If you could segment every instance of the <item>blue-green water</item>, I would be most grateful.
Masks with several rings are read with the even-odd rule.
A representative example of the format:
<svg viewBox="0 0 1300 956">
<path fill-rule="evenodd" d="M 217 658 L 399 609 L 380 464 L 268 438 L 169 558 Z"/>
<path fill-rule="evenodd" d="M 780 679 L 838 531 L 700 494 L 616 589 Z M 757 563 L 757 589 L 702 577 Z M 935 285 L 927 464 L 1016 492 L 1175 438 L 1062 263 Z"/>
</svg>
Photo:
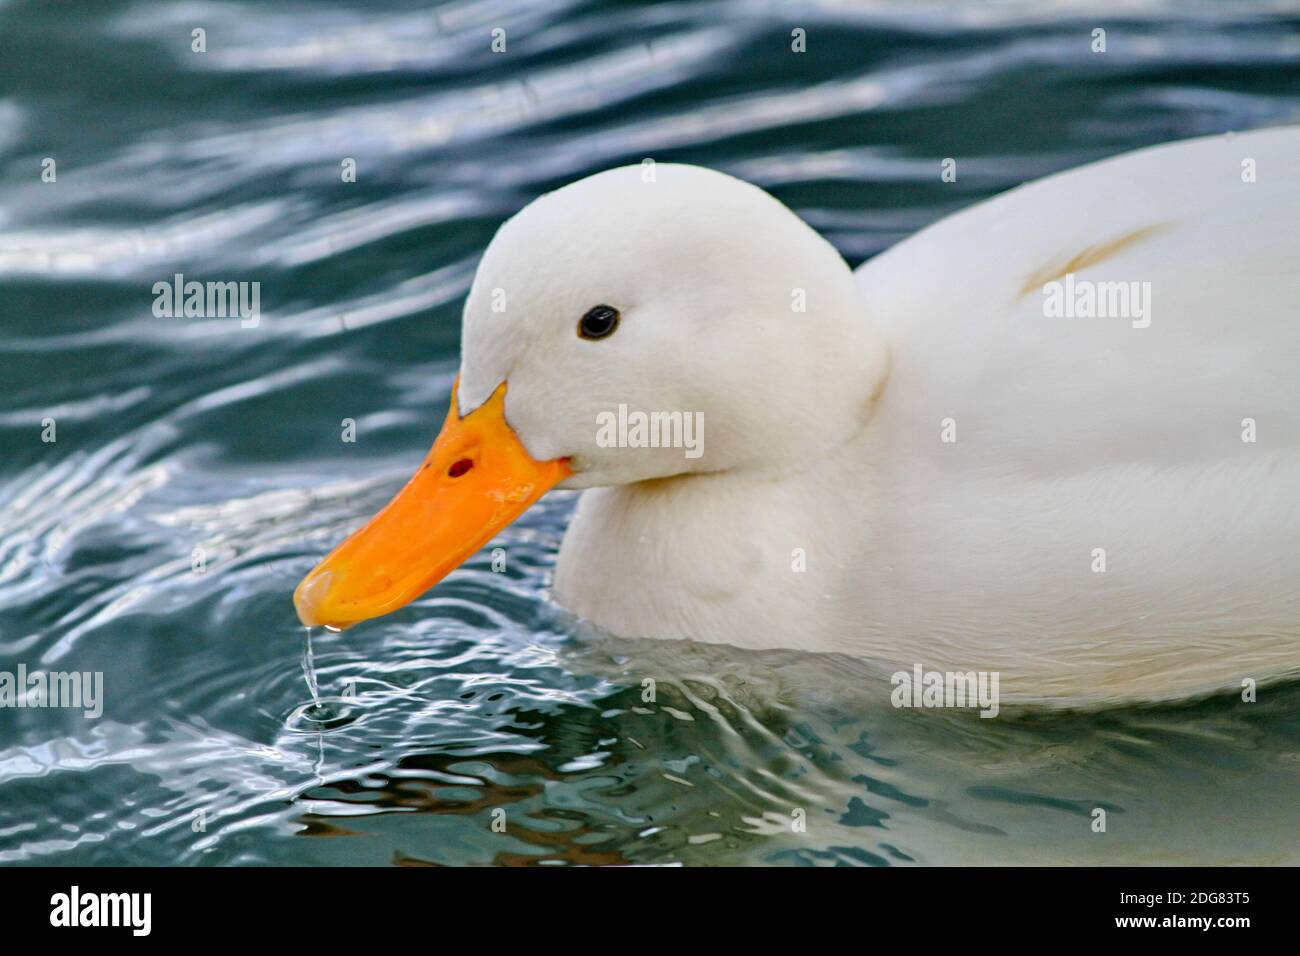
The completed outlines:
<svg viewBox="0 0 1300 956">
<path fill-rule="evenodd" d="M 443 415 L 456 363 L 460 301 L 495 225 L 533 196 L 593 171 L 649 157 L 717 166 L 772 189 L 857 263 L 946 213 L 1046 172 L 1159 141 L 1295 119 L 1300 113 L 1300 7 L 1286 3 L 1126 4 L 1102 14 L 1054 4 L 824 4 L 729 2 L 678 4 L 322 2 L 0 2 L 0 669 L 102 671 L 106 698 L 98 720 L 68 709 L 0 709 L 0 863 L 311 864 L 1166 862 L 1300 862 L 1300 686 L 1266 689 L 1255 705 L 1233 698 L 1077 715 L 1009 714 L 1000 719 L 892 709 L 877 679 L 849 660 L 604 639 L 548 600 L 546 581 L 575 497 L 554 493 L 501 536 L 508 570 L 494 574 L 486 551 L 408 610 L 313 643 L 327 721 L 314 720 L 290 591 L 318 556 L 385 501 L 422 457 Z M 152 285 L 179 272 L 192 279 L 261 282 L 261 322 L 154 317 Z M 959 156 L 959 182 L 941 184 L 938 163 Z M 807 54 L 789 51 L 793 28 L 807 29 Z M 1107 53 L 1089 51 L 1093 28 L 1107 29 Z M 193 28 L 206 29 L 207 53 L 191 51 Z M 495 27 L 506 29 L 506 53 L 489 50 Z M 1107 832 L 1092 832 L 1094 809 L 1107 809 Z M 357 182 L 342 182 L 345 158 L 356 160 Z M 343 419 L 356 421 L 356 442 L 342 442 Z"/>
</svg>

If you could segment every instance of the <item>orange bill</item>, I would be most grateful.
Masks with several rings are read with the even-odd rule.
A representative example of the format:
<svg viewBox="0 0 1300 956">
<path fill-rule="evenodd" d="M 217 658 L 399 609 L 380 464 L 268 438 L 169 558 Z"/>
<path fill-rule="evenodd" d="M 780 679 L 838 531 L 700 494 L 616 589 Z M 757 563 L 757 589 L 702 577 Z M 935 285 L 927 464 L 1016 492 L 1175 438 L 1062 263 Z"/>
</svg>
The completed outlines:
<svg viewBox="0 0 1300 956">
<path fill-rule="evenodd" d="M 400 609 L 430 589 L 508 525 L 551 488 L 572 473 L 567 458 L 541 462 L 533 460 L 505 419 L 506 386 L 504 382 L 487 402 L 463 418 L 459 414 L 455 386 L 448 416 L 429 454 L 417 472 L 390 503 L 357 532 L 343 542 L 300 582 L 293 596 L 299 619 L 306 625 L 341 628 Z"/>
</svg>

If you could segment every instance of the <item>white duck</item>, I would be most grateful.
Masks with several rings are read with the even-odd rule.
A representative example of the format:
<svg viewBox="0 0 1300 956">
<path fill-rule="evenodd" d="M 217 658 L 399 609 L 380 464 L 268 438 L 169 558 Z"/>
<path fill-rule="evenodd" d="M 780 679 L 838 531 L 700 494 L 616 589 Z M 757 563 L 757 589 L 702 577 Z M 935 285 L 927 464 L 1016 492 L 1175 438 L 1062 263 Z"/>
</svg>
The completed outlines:
<svg viewBox="0 0 1300 956">
<path fill-rule="evenodd" d="M 852 654 L 892 668 L 1000 672 L 1003 701 L 1088 701 L 1179 696 L 1284 675 L 1300 665 L 1300 126 L 1195 140 L 1139 151 L 1028 184 L 942 220 L 852 272 L 836 251 L 786 207 L 756 187 L 714 171 L 684 165 L 632 166 L 597 174 L 539 198 L 502 226 L 485 253 L 464 310 L 462 363 L 447 422 L 427 460 L 396 500 L 309 573 L 294 595 L 302 622 L 343 627 L 406 605 L 443 577 L 553 486 L 585 489 L 558 557 L 553 592 L 561 604 L 613 634 Z M 697 449 L 609 446 L 608 416 L 625 411 L 701 413 L 704 430 Z M 1088 287 L 1123 315 L 1084 318 Z M 1117 292 L 1120 281 L 1134 294 L 1125 310 Z"/>
</svg>

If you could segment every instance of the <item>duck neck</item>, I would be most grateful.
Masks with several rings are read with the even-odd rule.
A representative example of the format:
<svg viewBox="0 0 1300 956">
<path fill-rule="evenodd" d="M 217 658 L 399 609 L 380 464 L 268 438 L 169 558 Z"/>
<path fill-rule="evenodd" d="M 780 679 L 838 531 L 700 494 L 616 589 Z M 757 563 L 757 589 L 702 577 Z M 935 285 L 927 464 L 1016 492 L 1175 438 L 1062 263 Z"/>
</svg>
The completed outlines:
<svg viewBox="0 0 1300 956">
<path fill-rule="evenodd" d="M 796 400 L 809 418 L 794 417 L 764 434 L 782 433 L 766 453 L 743 457 L 727 468 L 591 489 L 583 494 L 562 545 L 555 572 L 554 595 L 563 606 L 608 632 L 625 637 L 680 638 L 763 647 L 782 646 L 790 637 L 773 631 L 793 620 L 815 620 L 840 584 L 837 572 L 877 513 L 871 470 L 881 429 L 875 412 L 887 377 L 888 359 L 880 334 L 868 326 L 856 339 L 868 348 L 854 356 L 827 359 L 828 373 L 810 379 Z M 822 638 L 811 632 L 800 639 L 809 647 Z M 851 489 L 852 510 L 845 511 L 845 490 Z"/>
</svg>

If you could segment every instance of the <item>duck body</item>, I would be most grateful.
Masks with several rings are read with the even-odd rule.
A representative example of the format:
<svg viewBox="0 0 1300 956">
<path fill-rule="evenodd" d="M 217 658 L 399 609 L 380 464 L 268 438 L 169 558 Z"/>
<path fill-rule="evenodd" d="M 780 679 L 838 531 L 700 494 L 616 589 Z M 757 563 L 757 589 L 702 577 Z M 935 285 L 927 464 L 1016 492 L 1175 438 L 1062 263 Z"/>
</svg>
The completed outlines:
<svg viewBox="0 0 1300 956">
<path fill-rule="evenodd" d="M 1160 146 L 1049 177 L 949 216 L 856 270 L 860 322 L 879 331 L 886 359 L 864 354 L 857 381 L 842 366 L 826 370 L 832 385 L 867 399 L 857 431 L 833 446 L 765 470 L 720 470 L 592 489 L 583 494 L 560 552 L 553 589 L 560 604 L 619 636 L 693 639 L 756 648 L 796 648 L 866 657 L 888 668 L 999 672 L 1003 700 L 1069 703 L 1178 697 L 1293 673 L 1300 664 L 1300 170 L 1300 130 L 1286 128 Z M 1078 298 L 1087 284 L 1126 283 L 1134 299 L 1118 316 Z M 1069 290 L 1078 309 L 1046 301 Z"/>
<path fill-rule="evenodd" d="M 1128 154 L 1033 182 L 941 220 L 852 272 L 834 248 L 786 207 L 757 187 L 717 172 L 674 163 L 609 169 L 537 198 L 500 227 L 484 254 L 464 307 L 460 373 L 441 435 L 413 478 L 384 510 L 327 556 L 299 585 L 294 600 L 303 624 L 344 627 L 399 609 L 430 588 L 552 487 L 584 489 L 557 559 L 552 592 L 560 603 L 611 634 L 854 655 L 893 671 L 997 672 L 1003 702 L 1084 703 L 1179 697 L 1292 675 L 1300 664 L 1300 165 L 1300 126 L 1181 142 Z M 698 418 L 698 446 L 608 440 L 602 421 L 618 410 Z"/>
</svg>

